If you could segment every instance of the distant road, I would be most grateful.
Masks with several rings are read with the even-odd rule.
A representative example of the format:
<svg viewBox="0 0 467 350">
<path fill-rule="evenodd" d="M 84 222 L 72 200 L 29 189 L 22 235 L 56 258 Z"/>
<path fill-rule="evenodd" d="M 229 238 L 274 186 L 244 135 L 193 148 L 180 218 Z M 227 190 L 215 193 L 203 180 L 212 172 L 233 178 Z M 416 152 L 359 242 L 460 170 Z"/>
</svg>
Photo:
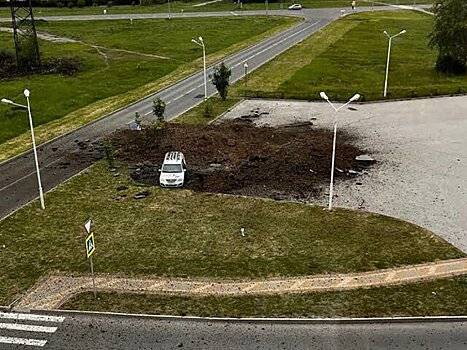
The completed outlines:
<svg viewBox="0 0 467 350">
<path fill-rule="evenodd" d="M 38 148 L 44 190 L 49 190 L 91 165 L 98 158 L 92 144 L 119 128 L 127 127 L 127 124 L 133 121 L 135 112 L 139 112 L 147 118 L 151 118 L 152 101 L 155 97 L 159 97 L 167 103 L 166 117 L 169 121 L 202 102 L 204 93 L 202 70 L 143 100 L 49 143 L 43 145 Z M 243 64 L 248 61 L 249 73 L 281 53 L 305 39 L 341 16 L 341 9 L 337 8 L 296 11 L 273 11 L 274 15 L 287 14 L 301 15 L 306 19 L 297 25 L 257 44 L 228 57 L 224 61 L 232 70 L 232 82 L 242 78 L 244 73 Z M 32 151 L 21 156 L 0 164 L 0 220 L 4 217 L 37 197 L 38 193 Z M 49 20 L 84 20 L 107 19 L 111 16 L 117 18 L 127 18 L 131 15 L 108 15 L 43 17 Z M 184 14 L 183 17 L 233 16 L 231 13 L 224 13 L 209 12 Z M 141 16 L 145 18 L 159 18 L 165 14 L 152 14 L 134 15 L 130 17 Z M 209 81 L 208 86 L 208 95 L 216 94 L 215 88 Z M 264 14 L 264 11 L 241 12 L 242 15 Z M 387 7 L 374 7 L 378 10 L 391 9 Z M 208 74 L 212 74 L 212 67 L 208 67 Z M 371 8 L 359 8 L 360 12 Z"/>
</svg>

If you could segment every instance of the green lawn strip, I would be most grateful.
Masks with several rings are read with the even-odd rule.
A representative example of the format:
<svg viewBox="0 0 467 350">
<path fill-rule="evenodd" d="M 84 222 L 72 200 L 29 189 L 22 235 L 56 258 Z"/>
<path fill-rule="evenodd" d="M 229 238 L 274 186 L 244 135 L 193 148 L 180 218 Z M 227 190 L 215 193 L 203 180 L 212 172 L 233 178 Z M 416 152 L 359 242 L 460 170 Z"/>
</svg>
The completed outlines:
<svg viewBox="0 0 467 350">
<path fill-rule="evenodd" d="M 169 11 L 168 3 L 150 6 L 129 6 L 121 5 L 108 8 L 103 7 L 90 6 L 81 8 L 75 7 L 70 9 L 66 7 L 61 8 L 53 7 L 34 7 L 34 13 L 36 17 L 44 16 L 65 15 L 92 15 L 103 14 L 104 8 L 107 10 L 107 14 L 127 14 L 150 13 L 165 13 Z M 170 1 L 171 13 L 205 12 L 216 11 L 232 11 L 265 10 L 265 2 L 250 3 L 246 3 L 241 6 L 236 3 L 229 0 L 208 4 L 204 6 L 192 6 L 206 1 L 195 1 L 191 2 L 179 1 Z M 350 7 L 351 1 L 345 0 L 305 0 L 299 2 L 306 8 Z M 382 0 L 382 2 L 389 4 L 432 4 L 431 0 Z M 276 10 L 285 9 L 293 3 L 289 1 L 268 2 L 268 10 Z M 0 17 L 9 17 L 9 7 L 0 7 Z M 371 6 L 372 2 L 359 1 L 357 6 Z M 376 7 L 380 4 L 374 4 Z"/>
<path fill-rule="evenodd" d="M 354 92 L 358 92 L 363 96 L 362 100 L 377 100 L 382 98 L 387 48 L 387 39 L 383 31 L 394 33 L 406 28 L 407 33 L 394 40 L 393 45 L 389 78 L 389 98 L 401 98 L 439 95 L 444 94 L 463 93 L 467 92 L 467 76 L 449 76 L 437 74 L 434 69 L 436 52 L 427 47 L 428 37 L 432 24 L 432 18 L 426 15 L 408 11 L 367 13 L 352 15 L 332 24 L 316 35 L 309 38 L 251 74 L 247 89 L 239 84 L 234 91 L 239 95 L 245 96 L 273 98 L 318 99 L 320 91 L 325 90 L 331 98 L 346 101 Z"/>
<path fill-rule="evenodd" d="M 199 49 L 190 42 L 193 32 L 204 36 L 209 44 L 207 62 L 213 63 L 264 38 L 275 34 L 296 23 L 297 19 L 281 18 L 250 17 L 246 19 L 233 18 L 188 19 L 172 20 L 168 26 L 166 20 L 152 20 L 136 21 L 132 27 L 128 21 L 112 21 L 110 28 L 107 22 L 57 22 L 39 25 L 39 30 L 47 30 L 59 35 L 69 35 L 81 40 L 108 47 L 162 55 L 170 57 L 169 61 L 125 53 L 104 50 L 109 57 L 109 65 L 93 48 L 79 44 L 57 44 L 41 41 L 41 50 L 45 57 L 56 57 L 61 55 L 78 56 L 83 60 L 84 71 L 72 77 L 64 77 L 56 75 L 46 75 L 26 77 L 2 82 L 0 89 L 0 95 L 21 101 L 21 91 L 27 86 L 32 92 L 32 101 L 36 134 L 39 143 L 44 142 L 74 129 L 128 104 L 136 101 L 167 86 L 200 69 L 202 65 Z M 29 140 L 27 120 L 21 110 L 13 110 L 8 106 L 0 105 L 0 113 L 4 117 L 0 121 L 0 162 L 29 149 Z M 12 48 L 11 40 L 0 40 L 0 48 Z M 221 32 L 221 28 L 231 27 L 235 34 Z M 0 32 L 0 38 L 8 39 L 8 35 Z M 174 40 L 160 39 L 165 35 Z M 82 30 L 83 23 L 88 25 Z"/>
<path fill-rule="evenodd" d="M 43 212 L 35 202 L 18 211 L 0 222 L 0 248 L 2 271 L 0 278 L 0 305 L 7 304 L 34 284 L 38 278 L 54 271 L 73 273 L 88 273 L 89 266 L 85 257 L 83 224 L 88 217 L 93 218 L 96 247 L 94 265 L 96 273 L 112 273 L 133 276 L 154 276 L 232 278 L 254 278 L 365 271 L 463 257 L 463 253 L 430 232 L 412 224 L 379 215 L 340 209 L 330 213 L 321 207 L 240 197 L 196 193 L 186 190 L 164 190 L 157 187 L 142 188 L 133 183 L 122 168 L 118 177 L 113 176 L 101 161 L 79 176 L 73 178 L 46 195 L 47 209 Z M 133 199 L 133 194 L 147 188 L 152 194 L 144 200 Z M 246 227 L 246 238 L 239 235 L 240 227 Z M 118 186 L 127 186 L 128 189 L 117 191 Z"/>
<path fill-rule="evenodd" d="M 195 124 L 206 124 L 213 120 L 217 117 L 231 108 L 236 104 L 242 100 L 238 98 L 228 98 L 224 101 L 217 95 L 208 99 L 209 102 L 204 102 L 186 112 L 177 118 L 175 121 L 176 122 Z M 208 109 L 209 113 L 206 112 L 206 103 L 208 103 L 212 108 Z"/>
<path fill-rule="evenodd" d="M 467 298 L 467 276 L 397 286 L 383 287 L 345 291 L 322 292 L 303 294 L 288 294 L 273 296 L 242 296 L 238 297 L 224 296 L 204 296 L 186 297 L 170 295 L 151 295 L 108 293 L 98 293 L 98 299 L 91 293 L 84 293 L 75 297 L 62 306 L 62 309 L 114 312 L 158 314 L 183 316 L 224 317 L 379 317 L 402 316 L 438 316 L 445 315 L 458 316 L 467 314 L 467 303 L 461 302 Z"/>
</svg>

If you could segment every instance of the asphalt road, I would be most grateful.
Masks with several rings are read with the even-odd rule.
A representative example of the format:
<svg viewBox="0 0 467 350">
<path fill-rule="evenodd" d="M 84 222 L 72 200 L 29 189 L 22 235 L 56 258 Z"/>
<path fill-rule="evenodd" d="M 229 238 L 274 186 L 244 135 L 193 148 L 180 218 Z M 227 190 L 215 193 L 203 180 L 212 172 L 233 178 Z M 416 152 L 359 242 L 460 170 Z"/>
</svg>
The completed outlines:
<svg viewBox="0 0 467 350">
<path fill-rule="evenodd" d="M 166 319 L 150 317 L 73 314 L 46 315 L 22 314 L 0 314 L 0 349 L 23 349 L 27 343 L 29 349 L 39 348 L 48 349 L 72 349 L 76 350 L 89 349 L 199 349 L 337 349 L 369 349 L 373 350 L 380 349 L 441 349 L 458 350 L 467 348 L 467 321 L 374 323 L 366 323 L 353 322 L 346 324 L 263 321 L 214 320 Z"/>
<path fill-rule="evenodd" d="M 167 103 L 166 118 L 170 120 L 203 101 L 203 72 L 199 72 L 137 103 L 77 130 L 52 142 L 42 145 L 38 148 L 43 186 L 46 192 L 91 165 L 98 157 L 96 149 L 92 144 L 119 128 L 127 127 L 128 123 L 132 122 L 136 111 L 150 120 L 152 101 L 156 95 Z M 233 55 L 223 61 L 232 68 L 232 75 L 231 80 L 235 81 L 243 77 L 244 71 L 243 65 L 246 60 L 249 66 L 249 72 L 257 68 L 338 18 L 341 14 L 341 10 L 337 8 L 330 9 L 306 10 L 300 12 L 306 19 L 296 26 Z M 0 164 L 0 219 L 5 217 L 38 196 L 37 184 L 32 151 L 21 156 Z M 208 83 L 208 94 L 212 96 L 215 92 L 214 85 Z M 77 20 L 87 20 L 103 16 L 80 16 Z M 212 13 L 194 13 L 195 16 L 212 16 Z M 128 18 L 128 15 L 114 15 L 119 18 Z M 31 104 L 34 111 L 34 98 L 32 94 Z M 149 14 L 147 16 L 157 16 L 161 14 Z M 213 70 L 209 66 L 208 75 Z M 264 12 L 258 11 L 249 14 Z M 382 7 L 378 9 L 388 9 Z"/>
</svg>

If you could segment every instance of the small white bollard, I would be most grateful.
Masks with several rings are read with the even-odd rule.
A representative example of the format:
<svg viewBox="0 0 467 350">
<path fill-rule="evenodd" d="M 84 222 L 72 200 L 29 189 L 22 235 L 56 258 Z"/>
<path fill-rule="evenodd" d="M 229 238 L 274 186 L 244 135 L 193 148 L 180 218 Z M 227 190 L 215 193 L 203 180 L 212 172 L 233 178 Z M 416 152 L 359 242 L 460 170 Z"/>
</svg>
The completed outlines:
<svg viewBox="0 0 467 350">
<path fill-rule="evenodd" d="M 241 234 L 243 238 L 245 235 L 245 229 L 242 227 L 240 231 L 241 231 Z"/>
</svg>

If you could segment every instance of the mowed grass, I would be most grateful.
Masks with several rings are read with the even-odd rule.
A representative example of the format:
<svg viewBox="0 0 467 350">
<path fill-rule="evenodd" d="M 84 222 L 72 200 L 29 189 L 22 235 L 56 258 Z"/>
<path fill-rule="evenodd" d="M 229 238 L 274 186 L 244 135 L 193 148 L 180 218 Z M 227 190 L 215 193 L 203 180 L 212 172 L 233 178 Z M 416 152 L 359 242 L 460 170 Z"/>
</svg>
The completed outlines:
<svg viewBox="0 0 467 350">
<path fill-rule="evenodd" d="M 440 316 L 444 315 L 463 316 L 467 314 L 467 303 L 461 302 L 467 298 L 467 276 L 416 283 L 406 285 L 342 291 L 301 294 L 289 294 L 273 296 L 249 296 L 233 297 L 203 296 L 187 297 L 168 295 L 151 295 L 104 293 L 98 293 L 98 299 L 91 293 L 85 293 L 77 296 L 62 306 L 63 309 L 155 314 L 214 317 L 379 317 L 402 316 Z"/>
<path fill-rule="evenodd" d="M 227 54 L 251 44 L 260 39 L 295 23 L 297 19 L 285 18 L 247 17 L 249 18 L 202 18 L 167 20 L 151 20 L 125 21 L 67 22 L 38 23 L 38 31 L 44 31 L 81 40 L 85 43 L 61 44 L 39 41 L 44 58 L 51 57 L 74 56 L 81 58 L 83 68 L 81 72 L 71 77 L 55 75 L 36 75 L 1 81 L 0 88 L 0 96 L 23 102 L 22 90 L 26 87 L 31 90 L 31 99 L 35 125 L 39 126 L 69 116 L 73 123 L 68 129 L 78 126 L 138 99 L 202 67 L 201 49 L 190 41 L 193 36 L 204 36 L 207 47 L 208 61 L 219 60 Z M 14 150 L 22 151 L 26 142 L 14 142 L 14 138 L 28 130 L 27 118 L 22 110 L 16 110 L 0 104 L 0 144 L 13 139 L 6 149 L 0 149 L 0 159 L 5 159 Z M 37 134 L 40 143 L 67 130 L 65 121 L 54 126 L 55 132 L 39 128 Z M 0 33 L 0 49 L 14 49 L 10 34 Z M 106 58 L 89 45 L 99 45 Z M 131 50 L 135 53 L 108 50 L 104 48 Z M 138 53 L 162 56 L 168 59 L 145 56 Z"/>
<path fill-rule="evenodd" d="M 355 93 L 360 93 L 363 100 L 378 100 L 383 98 L 383 90 L 388 40 L 383 31 L 394 34 L 406 28 L 407 33 L 393 40 L 389 77 L 388 98 L 402 98 L 461 93 L 467 92 L 467 75 L 459 76 L 450 76 L 438 74 L 434 69 L 437 52 L 428 48 L 428 36 L 432 28 L 433 18 L 428 15 L 407 11 L 377 12 L 352 15 L 339 20 L 267 64 L 250 75 L 247 87 L 242 83 L 237 84 L 233 95 L 241 96 L 314 100 L 319 99 L 319 91 L 326 91 L 332 100 L 346 100 Z"/>
<path fill-rule="evenodd" d="M 88 274 L 89 266 L 85 257 L 83 224 L 89 216 L 93 219 L 96 248 L 94 259 L 95 272 L 131 275 L 183 276 L 222 278 L 253 278 L 365 271 L 460 257 L 465 255 L 435 235 L 417 226 L 384 216 L 338 209 L 331 213 L 320 207 L 258 199 L 196 193 L 185 190 L 163 190 L 157 187 L 144 188 L 136 185 L 125 174 L 125 169 L 120 169 L 121 176 L 113 177 L 104 163 L 98 163 L 88 171 L 64 184 L 46 195 L 47 209 L 42 212 L 36 201 L 0 222 L 0 253 L 2 264 L 0 279 L 0 305 L 10 303 L 19 293 L 23 293 L 42 276 L 53 271 Z M 135 200 L 133 194 L 146 189 L 152 193 L 147 199 Z M 246 238 L 240 235 L 240 227 L 246 228 Z M 128 189 L 117 191 L 118 186 L 127 186 Z"/>
<path fill-rule="evenodd" d="M 108 14 L 157 13 L 162 13 L 169 12 L 168 3 L 149 6 L 127 6 L 125 5 L 113 6 L 109 8 L 100 6 L 90 6 L 81 8 L 75 7 L 71 9 L 66 7 L 62 8 L 52 7 L 34 7 L 34 14 L 38 16 L 69 15 L 90 15 L 103 14 L 103 10 L 106 9 Z M 215 3 L 207 4 L 203 6 L 193 6 L 206 1 L 170 1 L 170 11 L 173 13 L 203 12 L 218 11 L 237 11 L 260 10 L 266 10 L 265 2 L 261 1 L 254 3 L 246 3 L 241 6 L 235 2 L 229 0 L 226 0 Z M 350 7 L 351 1 L 345 0 L 304 0 L 299 2 L 305 8 Z M 379 3 L 392 4 L 431 4 L 431 0 L 383 0 Z M 285 9 L 293 3 L 292 1 L 270 1 L 268 4 L 268 10 L 276 10 Z M 0 7 L 0 17 L 7 17 L 9 14 L 9 8 L 5 7 Z M 371 1 L 367 2 L 359 1 L 357 6 L 369 6 L 373 5 Z M 376 7 L 381 4 L 374 4 Z"/>
</svg>

